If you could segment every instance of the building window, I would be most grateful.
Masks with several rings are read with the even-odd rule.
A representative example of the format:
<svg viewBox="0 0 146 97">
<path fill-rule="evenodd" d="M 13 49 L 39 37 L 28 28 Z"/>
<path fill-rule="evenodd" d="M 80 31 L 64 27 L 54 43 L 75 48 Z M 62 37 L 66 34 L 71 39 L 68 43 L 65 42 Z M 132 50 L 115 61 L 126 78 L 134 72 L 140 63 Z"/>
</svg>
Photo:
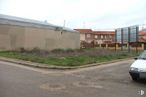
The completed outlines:
<svg viewBox="0 0 146 97">
<path fill-rule="evenodd" d="M 103 35 L 101 35 L 101 39 L 103 39 Z"/>
<path fill-rule="evenodd" d="M 110 35 L 110 38 L 112 38 L 112 35 Z"/>
<path fill-rule="evenodd" d="M 95 36 L 96 40 L 98 37 L 96 34 Z"/>
<path fill-rule="evenodd" d="M 90 38 L 91 36 L 91 34 L 87 34 L 87 38 Z"/>
</svg>

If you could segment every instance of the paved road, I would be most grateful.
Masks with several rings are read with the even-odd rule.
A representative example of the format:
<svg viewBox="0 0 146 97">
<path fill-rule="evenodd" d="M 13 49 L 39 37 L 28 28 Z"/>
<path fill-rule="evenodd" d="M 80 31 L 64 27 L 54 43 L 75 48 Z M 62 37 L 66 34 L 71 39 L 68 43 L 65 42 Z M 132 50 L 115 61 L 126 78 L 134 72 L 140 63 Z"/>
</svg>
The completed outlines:
<svg viewBox="0 0 146 97">
<path fill-rule="evenodd" d="M 134 61 L 132 60 L 126 60 L 128 61 L 124 61 L 116 63 L 94 67 L 68 71 L 48 70 L 33 68 L 10 63 L 2 62 L 0 62 L 0 97 L 146 97 L 146 94 L 142 96 L 138 94 L 138 91 L 143 90 L 146 92 L 146 82 L 145 80 L 141 80 L 137 82 L 132 81 L 128 73 L 128 71 L 130 64 Z"/>
</svg>

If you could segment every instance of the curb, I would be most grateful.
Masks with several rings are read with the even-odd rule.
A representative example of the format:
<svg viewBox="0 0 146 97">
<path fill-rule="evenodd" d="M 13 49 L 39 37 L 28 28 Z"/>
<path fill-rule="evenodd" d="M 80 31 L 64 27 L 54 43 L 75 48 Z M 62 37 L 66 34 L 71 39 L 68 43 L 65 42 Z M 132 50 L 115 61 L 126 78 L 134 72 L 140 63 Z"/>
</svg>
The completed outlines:
<svg viewBox="0 0 146 97">
<path fill-rule="evenodd" d="M 104 64 L 116 63 L 117 62 L 127 60 L 134 58 L 133 57 L 131 58 L 120 59 L 106 62 L 97 63 L 89 64 L 81 66 L 68 67 L 66 66 L 57 66 L 51 65 L 47 66 L 47 64 L 36 63 L 34 62 L 27 61 L 16 59 L 1 57 L 0 56 L 0 61 L 9 62 L 11 63 L 18 64 L 26 66 L 38 68 L 47 69 L 54 69 L 63 70 L 76 69 L 85 68 L 97 66 Z"/>
</svg>

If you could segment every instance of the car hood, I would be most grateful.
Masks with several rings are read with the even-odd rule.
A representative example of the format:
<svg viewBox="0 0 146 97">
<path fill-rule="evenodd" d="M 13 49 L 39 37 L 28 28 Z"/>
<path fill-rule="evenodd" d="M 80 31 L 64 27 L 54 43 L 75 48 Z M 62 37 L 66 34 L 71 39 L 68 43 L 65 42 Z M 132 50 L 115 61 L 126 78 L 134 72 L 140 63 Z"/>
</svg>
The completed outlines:
<svg viewBox="0 0 146 97">
<path fill-rule="evenodd" d="M 138 59 L 130 66 L 136 68 L 146 69 L 146 60 Z"/>
</svg>

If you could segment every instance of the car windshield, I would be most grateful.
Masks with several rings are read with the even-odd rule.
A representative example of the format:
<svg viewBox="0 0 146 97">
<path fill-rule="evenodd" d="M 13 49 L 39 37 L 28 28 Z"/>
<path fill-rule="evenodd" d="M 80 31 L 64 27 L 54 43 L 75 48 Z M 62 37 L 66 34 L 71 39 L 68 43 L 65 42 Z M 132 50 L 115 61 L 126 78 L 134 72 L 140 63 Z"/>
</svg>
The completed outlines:
<svg viewBox="0 0 146 97">
<path fill-rule="evenodd" d="M 138 59 L 142 59 L 146 60 L 146 51 L 142 52 L 144 53 L 141 53 L 139 57 L 138 58 Z"/>
</svg>

